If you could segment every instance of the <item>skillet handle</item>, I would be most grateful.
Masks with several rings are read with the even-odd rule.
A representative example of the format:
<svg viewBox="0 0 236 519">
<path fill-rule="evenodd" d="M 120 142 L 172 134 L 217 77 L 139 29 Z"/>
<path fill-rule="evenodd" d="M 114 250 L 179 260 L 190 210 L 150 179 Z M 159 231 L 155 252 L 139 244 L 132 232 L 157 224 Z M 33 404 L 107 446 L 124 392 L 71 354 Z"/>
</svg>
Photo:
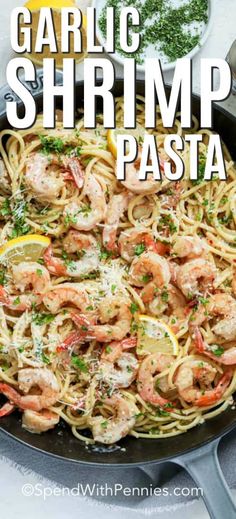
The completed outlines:
<svg viewBox="0 0 236 519">
<path fill-rule="evenodd" d="M 183 455 L 172 460 L 173 461 L 182 467 L 185 468 L 194 480 L 198 487 L 203 489 L 203 498 L 209 513 L 211 519 L 222 519 L 223 517 L 227 517 L 227 519 L 236 519 L 236 507 L 234 503 L 229 489 L 222 472 L 219 462 L 217 453 L 219 441 L 219 439 L 202 447 L 195 451 Z"/>
<path fill-rule="evenodd" d="M 22 73 L 19 73 L 19 78 L 23 85 L 30 91 L 32 95 L 37 95 L 43 92 L 43 69 L 36 69 L 36 81 L 25 81 L 23 77 Z M 15 93 L 9 86 L 10 85 L 6 84 L 0 88 L 0 117 L 5 113 L 6 109 L 6 101 L 20 101 L 19 97 Z M 58 85 L 62 84 L 63 79 L 63 75 L 61 71 L 56 70 L 55 75 L 55 81 Z"/>
</svg>

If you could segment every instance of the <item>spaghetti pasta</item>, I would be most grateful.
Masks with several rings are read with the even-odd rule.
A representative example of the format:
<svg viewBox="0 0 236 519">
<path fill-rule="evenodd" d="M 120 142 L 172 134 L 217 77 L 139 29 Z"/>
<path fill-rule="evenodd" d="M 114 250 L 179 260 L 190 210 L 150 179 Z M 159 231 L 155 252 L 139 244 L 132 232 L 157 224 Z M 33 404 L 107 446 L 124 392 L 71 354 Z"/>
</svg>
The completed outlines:
<svg viewBox="0 0 236 519">
<path fill-rule="evenodd" d="M 11 402 L 1 407 L 1 417 L 19 407 L 23 413 L 23 426 L 32 432 L 43 432 L 62 420 L 70 426 L 74 435 L 81 441 L 113 443 L 128 434 L 138 438 L 166 438 L 183 433 L 224 411 L 231 404 L 236 385 L 236 298 L 235 270 L 236 254 L 236 219 L 235 214 L 236 170 L 227 150 L 225 154 L 228 181 L 222 183 L 217 177 L 206 183 L 201 174 L 205 163 L 209 132 L 203 132 L 203 141 L 200 146 L 200 168 L 198 181 L 189 180 L 189 148 L 182 153 L 186 174 L 183 180 L 173 183 L 166 180 L 154 183 L 152 179 L 140 183 L 137 177 L 139 162 L 129 165 L 125 182 L 119 182 L 115 174 L 116 162 L 107 145 L 107 133 L 99 115 L 96 130 L 85 130 L 82 117 L 77 122 L 75 130 L 65 130 L 59 120 L 54 130 L 44 130 L 40 114 L 34 127 L 23 131 L 5 130 L 0 133 L 0 176 L 0 240 L 2 245 L 11 239 L 34 233 L 50 237 L 51 245 L 37 262 L 27 261 L 24 257 L 2 262 L 0 273 L 0 391 Z M 141 353 L 137 346 L 141 313 L 163 324 L 167 332 L 164 342 L 157 341 L 153 351 Z M 149 130 L 156 138 L 161 159 L 166 160 L 163 144 L 167 130 L 159 123 L 156 130 Z M 137 118 L 138 126 L 145 126 L 144 98 L 138 95 Z M 117 127 L 123 125 L 123 97 L 116 100 Z M 174 336 L 178 349 L 165 351 L 166 340 Z M 184 136 L 177 114 L 175 126 L 179 134 Z M 199 125 L 194 118 L 194 133 Z"/>
</svg>

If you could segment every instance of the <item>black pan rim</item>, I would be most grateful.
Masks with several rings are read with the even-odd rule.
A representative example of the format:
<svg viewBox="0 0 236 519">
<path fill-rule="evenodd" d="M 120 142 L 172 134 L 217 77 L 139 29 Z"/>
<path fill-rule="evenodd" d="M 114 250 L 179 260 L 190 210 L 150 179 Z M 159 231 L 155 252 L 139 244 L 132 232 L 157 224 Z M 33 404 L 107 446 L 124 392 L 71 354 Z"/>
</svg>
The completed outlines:
<svg viewBox="0 0 236 519">
<path fill-rule="evenodd" d="M 57 454 L 45 450 L 35 446 L 21 439 L 10 432 L 6 430 L 0 426 L 0 432 L 1 432 L 8 437 L 27 448 L 31 449 L 37 453 L 45 454 L 45 455 L 56 459 L 65 462 L 77 464 L 85 466 L 94 467 L 100 468 L 106 466 L 120 468 L 126 468 L 150 466 L 168 462 L 173 461 L 177 458 L 183 455 L 188 454 L 197 450 L 197 449 L 211 444 L 213 441 L 222 439 L 236 428 L 236 424 L 232 423 L 224 428 L 222 431 L 215 435 L 213 439 L 209 439 L 205 441 L 201 442 L 200 446 L 194 446 L 191 448 L 183 450 L 175 456 L 166 456 L 159 460 L 154 460 L 138 462 L 133 462 L 121 463 L 117 462 L 113 463 L 104 463 L 104 461 L 99 462 L 87 461 L 80 460 L 68 457 L 61 456 Z M 157 444 L 159 440 L 157 439 L 152 441 Z M 133 438 L 134 442 L 140 439 Z M 180 434 L 183 438 L 184 434 Z M 78 445 L 81 445 L 78 440 Z"/>
</svg>

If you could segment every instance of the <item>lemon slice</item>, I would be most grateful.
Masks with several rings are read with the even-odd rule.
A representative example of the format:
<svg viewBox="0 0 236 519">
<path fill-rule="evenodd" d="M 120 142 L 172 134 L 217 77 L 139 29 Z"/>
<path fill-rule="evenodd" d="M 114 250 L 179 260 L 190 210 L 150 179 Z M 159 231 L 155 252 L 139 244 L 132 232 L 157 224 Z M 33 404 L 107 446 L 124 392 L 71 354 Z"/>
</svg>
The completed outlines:
<svg viewBox="0 0 236 519">
<path fill-rule="evenodd" d="M 24 261 L 37 261 L 41 257 L 45 250 L 51 243 L 49 238 L 39 235 L 33 234 L 16 238 L 9 241 L 0 248 L 0 263 L 8 264 L 6 263 L 18 264 Z"/>
<path fill-rule="evenodd" d="M 32 21 L 31 25 L 32 31 L 32 53 L 26 53 L 26 57 L 32 60 L 37 65 L 42 65 L 43 59 L 46 58 L 55 58 L 57 68 L 62 68 L 64 58 L 73 58 L 78 62 L 83 60 L 87 54 L 86 52 L 76 53 L 72 51 L 69 53 L 61 53 L 61 14 L 60 10 L 65 7 L 76 7 L 75 0 L 30 0 L 25 3 L 25 7 L 31 11 L 32 15 Z M 53 12 L 53 18 L 58 48 L 58 53 L 51 53 L 48 45 L 44 45 L 42 53 L 35 53 L 34 50 L 36 41 L 40 10 L 43 7 L 50 7 Z M 87 33 L 86 29 L 87 25 L 87 20 L 85 15 L 83 15 L 83 20 L 81 30 L 83 46 L 83 49 L 86 49 L 87 41 Z M 70 48 L 73 49 L 73 33 L 70 36 Z M 24 36 L 24 34 L 20 34 L 20 44 Z M 23 22 L 20 27 L 25 27 Z"/>
<path fill-rule="evenodd" d="M 59 9 L 63 7 L 70 7 L 75 6 L 75 0 L 29 0 L 24 4 L 24 8 L 25 7 L 32 11 L 38 10 L 43 7 L 46 7 Z"/>
<path fill-rule="evenodd" d="M 149 353 L 158 353 L 169 354 L 177 356 L 179 351 L 179 346 L 178 341 L 176 337 L 168 325 L 163 321 L 150 316 L 144 315 L 140 315 L 138 319 L 138 329 L 137 352 L 140 356 Z"/>
<path fill-rule="evenodd" d="M 118 134 L 123 135 L 130 135 L 134 136 L 137 140 L 138 144 L 142 144 L 142 143 L 144 139 L 145 132 L 145 128 L 139 125 L 134 129 L 129 129 L 127 130 L 121 127 L 117 127 L 116 129 L 109 129 L 107 133 L 107 142 L 108 148 L 111 152 L 114 157 L 117 158 L 117 136 Z"/>
</svg>

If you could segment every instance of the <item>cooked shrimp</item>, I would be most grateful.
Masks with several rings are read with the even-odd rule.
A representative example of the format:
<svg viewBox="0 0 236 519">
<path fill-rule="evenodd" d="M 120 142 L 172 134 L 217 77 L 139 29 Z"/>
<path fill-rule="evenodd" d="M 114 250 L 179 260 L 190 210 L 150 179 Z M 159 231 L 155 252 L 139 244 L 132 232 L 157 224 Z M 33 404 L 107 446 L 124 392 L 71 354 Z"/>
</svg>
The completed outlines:
<svg viewBox="0 0 236 519">
<path fill-rule="evenodd" d="M 145 251 L 149 250 L 163 256 L 165 255 L 168 249 L 165 245 L 160 242 L 155 242 L 150 232 L 145 228 L 140 226 L 123 231 L 120 235 L 118 243 L 119 243 L 120 253 L 123 259 L 125 259 L 130 264 L 136 256 L 140 256 Z"/>
<path fill-rule="evenodd" d="M 219 293 L 212 296 L 209 303 L 207 310 L 210 315 L 223 316 L 224 318 L 222 319 L 215 325 L 212 328 L 213 333 L 224 338 L 226 341 L 235 340 L 236 338 L 236 300 L 228 294 Z"/>
<path fill-rule="evenodd" d="M 125 350 L 135 348 L 137 344 L 137 339 L 133 337 L 128 338 L 124 339 L 121 341 L 115 341 L 110 344 L 104 348 L 102 353 L 101 358 L 102 359 L 112 363 L 116 361 Z"/>
<path fill-rule="evenodd" d="M 173 249 L 173 253 L 180 258 L 192 259 L 206 255 L 209 249 L 207 243 L 201 238 L 197 236 L 178 236 L 174 244 Z"/>
<path fill-rule="evenodd" d="M 149 355 L 143 360 L 139 369 L 137 380 L 137 385 L 138 391 L 142 399 L 148 402 L 153 405 L 160 406 L 162 407 L 170 403 L 169 401 L 161 396 L 155 388 L 155 379 L 154 377 L 156 373 L 160 373 L 167 369 L 173 363 L 174 357 L 170 355 L 158 353 L 153 354 Z"/>
<path fill-rule="evenodd" d="M 168 261 L 170 271 L 171 275 L 171 281 L 175 286 L 177 282 L 177 274 L 180 268 L 178 264 L 172 261 Z"/>
<path fill-rule="evenodd" d="M 66 254 L 70 254 L 77 253 L 77 256 L 82 255 L 80 259 L 68 261 L 54 256 L 53 251 L 51 246 L 49 246 L 44 255 L 44 261 L 46 266 L 50 273 L 59 276 L 66 276 L 78 278 L 85 276 L 98 268 L 99 264 L 99 248 L 96 239 L 90 234 L 84 234 L 74 230 L 70 230 L 67 235 L 63 240 L 63 248 Z"/>
<path fill-rule="evenodd" d="M 104 382 L 117 388 L 125 388 L 129 387 L 135 378 L 138 370 L 138 362 L 134 354 L 125 352 L 124 350 L 135 347 L 137 341 L 133 337 L 119 342 L 114 342 L 105 347 L 101 357 L 101 361 L 99 367 L 99 374 Z"/>
<path fill-rule="evenodd" d="M 168 263 L 166 259 L 157 254 L 153 252 L 144 252 L 141 256 L 134 259 L 131 265 L 130 272 L 130 283 L 138 287 L 144 287 L 141 294 L 142 299 L 146 303 L 152 301 L 155 295 L 156 289 L 162 287 L 170 282 L 170 271 Z"/>
<path fill-rule="evenodd" d="M 137 158 L 135 162 L 127 164 L 125 170 L 125 180 L 121 182 L 128 190 L 136 194 L 149 194 L 156 193 L 162 189 L 162 183 L 154 179 L 153 175 L 151 173 L 151 177 L 147 180 L 139 180 L 139 171 L 141 160 L 141 151 L 140 151 Z M 161 160 L 161 167 L 163 170 L 163 163 Z"/>
<path fill-rule="evenodd" d="M 83 187 L 84 183 L 84 171 L 78 157 L 63 157 L 62 162 L 64 169 L 65 167 L 66 174 L 63 175 L 65 181 L 66 180 L 73 180 L 76 186 L 80 189 Z"/>
<path fill-rule="evenodd" d="M 40 304 L 42 296 L 50 287 L 50 276 L 46 268 L 35 262 L 23 262 L 17 265 L 13 265 L 12 270 L 12 279 L 15 286 L 10 288 L 14 293 L 13 295 L 8 293 L 8 290 L 2 286 L 0 286 L 0 301 L 11 310 L 20 311 L 24 311 L 31 308 L 33 304 Z M 33 292 L 28 294 L 24 293 L 27 287 Z M 15 288 L 17 290 L 16 294 Z"/>
<path fill-rule="evenodd" d="M 105 218 L 106 210 L 106 201 L 104 192 L 100 184 L 95 177 L 91 175 L 88 180 L 85 190 L 85 194 L 88 198 L 90 202 L 90 205 L 84 203 L 79 201 L 74 201 L 67 205 L 64 210 L 64 214 L 65 222 L 68 222 L 70 226 L 78 230 L 87 231 L 91 230 Z"/>
<path fill-rule="evenodd" d="M 31 309 L 33 304 L 38 305 L 36 304 L 40 304 L 41 300 L 36 296 L 33 296 L 33 294 L 17 294 L 13 295 L 9 294 L 7 290 L 1 285 L 0 286 L 0 303 L 5 306 L 11 310 L 19 312 L 23 312 L 28 309 Z"/>
<path fill-rule="evenodd" d="M 40 395 L 27 394 L 21 397 L 20 402 L 20 407 L 23 409 L 30 409 L 35 411 L 39 411 L 47 408 L 55 404 L 59 396 L 59 387 L 58 382 L 53 372 L 46 368 L 26 368 L 19 371 L 18 376 L 19 389 L 24 393 L 28 393 L 34 386 L 38 386 L 42 392 Z"/>
<path fill-rule="evenodd" d="M 130 309 L 130 303 L 126 300 L 117 298 L 117 299 L 108 297 L 102 301 L 99 310 L 99 317 L 100 323 L 107 323 L 105 324 L 92 324 L 87 317 L 77 314 L 72 314 L 72 319 L 81 331 L 82 333 L 87 326 L 87 340 L 95 339 L 99 342 L 121 341 L 130 331 L 132 316 Z M 108 324 L 112 319 L 112 321 L 116 318 L 115 324 Z"/>
<path fill-rule="evenodd" d="M 236 365 L 236 346 L 226 348 L 221 345 L 220 346 L 216 344 L 209 345 L 204 341 L 200 331 L 197 327 L 194 333 L 194 343 L 198 352 L 207 356 L 215 361 L 224 365 Z"/>
<path fill-rule="evenodd" d="M 12 404 L 8 402 L 6 403 L 1 407 L 0 412 L 0 418 L 6 416 L 7 416 L 13 412 L 15 408 L 16 407 Z"/>
<path fill-rule="evenodd" d="M 59 386 L 56 378 L 53 372 L 46 368 L 25 368 L 19 371 L 18 376 L 19 390 L 26 394 L 22 395 L 6 383 L 0 383 L 0 393 L 3 393 L 13 404 L 22 409 L 30 409 L 34 411 L 40 411 L 55 404 L 59 396 Z M 40 394 L 33 394 L 29 393 L 34 386 L 38 386 L 42 393 Z"/>
<path fill-rule="evenodd" d="M 183 265 L 180 266 L 177 272 L 176 279 L 177 285 L 186 297 L 190 299 L 201 291 L 205 292 L 213 287 L 213 283 L 215 279 L 216 273 L 215 269 L 213 264 L 206 260 L 202 258 L 198 258 L 189 261 Z"/>
<path fill-rule="evenodd" d="M 15 285 L 21 292 L 25 291 L 26 287 L 32 287 L 34 294 L 43 294 L 49 289 L 50 285 L 50 276 L 47 269 L 43 266 L 35 262 L 23 262 L 17 265 L 13 265 L 12 269 L 13 281 Z"/>
<path fill-rule="evenodd" d="M 181 314 L 182 317 L 184 314 L 184 310 L 186 307 L 186 302 L 185 298 L 179 289 L 173 285 L 169 284 L 162 290 L 156 291 L 156 294 L 153 300 L 149 304 L 149 308 L 154 315 L 159 315 L 163 313 L 168 310 L 171 310 L 171 312 Z"/>
<path fill-rule="evenodd" d="M 182 363 L 177 372 L 175 380 L 175 384 L 182 399 L 199 407 L 213 405 L 221 399 L 232 378 L 232 373 L 228 371 L 222 376 L 220 380 L 214 388 L 209 388 L 216 378 L 217 370 L 209 363 L 193 359 Z M 194 385 L 195 382 L 199 382 L 200 388 Z"/>
<path fill-rule="evenodd" d="M 185 313 L 186 305 L 186 300 L 181 291 L 176 287 L 170 284 L 165 287 L 163 291 L 161 289 L 158 294 L 156 290 L 155 298 L 149 303 L 149 308 L 152 314 L 159 315 L 163 313 L 168 310 L 172 314 L 173 314 L 177 317 L 185 319 L 186 317 Z"/>
<path fill-rule="evenodd" d="M 65 304 L 71 303 L 84 312 L 89 304 L 89 299 L 84 289 L 82 289 L 80 285 L 75 283 L 63 283 L 65 284 L 58 285 L 52 288 L 43 298 L 43 302 L 47 309 L 53 314 L 57 313 Z"/>
<path fill-rule="evenodd" d="M 80 332 L 76 331 L 72 332 L 64 339 L 64 341 L 60 343 L 57 347 L 57 351 L 58 353 L 71 349 L 75 346 L 81 343 L 82 340 L 83 342 L 83 337 Z"/>
<path fill-rule="evenodd" d="M 54 428 L 59 422 L 60 416 L 50 410 L 44 409 L 38 412 L 28 409 L 23 412 L 22 419 L 22 427 L 32 433 L 40 434 Z"/>
<path fill-rule="evenodd" d="M 147 196 L 148 197 L 142 197 L 140 201 L 136 203 L 132 210 L 133 218 L 137 221 L 139 221 L 141 226 L 141 222 L 149 219 L 152 215 L 155 205 L 153 201 Z"/>
<path fill-rule="evenodd" d="M 126 400 L 122 396 L 117 395 L 103 401 L 103 405 L 112 406 L 110 407 L 116 410 L 117 416 L 110 419 L 105 419 L 104 416 L 97 416 L 90 418 L 89 423 L 92 428 L 93 437 L 95 441 L 105 444 L 111 444 L 115 443 L 128 434 L 135 424 L 135 417 L 137 410 L 133 403 Z"/>
<path fill-rule="evenodd" d="M 103 230 L 103 244 L 106 249 L 110 251 L 117 251 L 116 239 L 117 231 L 119 224 L 120 220 L 124 213 L 128 208 L 129 201 L 131 197 L 128 192 L 124 192 L 117 195 L 114 195 L 108 205 L 105 220 L 105 224 Z"/>
<path fill-rule="evenodd" d="M 223 338 L 227 341 L 235 340 L 236 336 L 236 301 L 230 294 L 220 293 L 216 293 L 218 294 L 211 295 L 211 297 L 206 300 L 205 304 L 198 304 L 197 308 L 195 308 L 191 316 L 190 324 L 192 328 L 200 327 L 205 321 L 210 321 L 214 316 L 218 317 L 221 316 L 224 318 L 217 322 L 217 324 L 211 326 L 212 331 Z"/>
<path fill-rule="evenodd" d="M 133 353 L 124 352 L 113 364 L 104 360 L 100 363 L 99 370 L 99 376 L 101 376 L 103 382 L 107 383 L 115 388 L 128 388 L 134 380 L 136 376 L 138 369 L 138 361 Z"/>
<path fill-rule="evenodd" d="M 64 181 L 62 177 L 55 171 L 50 163 L 49 157 L 40 153 L 33 153 L 26 159 L 26 169 L 24 179 L 26 186 L 38 197 L 44 200 L 48 201 L 59 196 L 61 190 L 64 185 Z"/>
</svg>

